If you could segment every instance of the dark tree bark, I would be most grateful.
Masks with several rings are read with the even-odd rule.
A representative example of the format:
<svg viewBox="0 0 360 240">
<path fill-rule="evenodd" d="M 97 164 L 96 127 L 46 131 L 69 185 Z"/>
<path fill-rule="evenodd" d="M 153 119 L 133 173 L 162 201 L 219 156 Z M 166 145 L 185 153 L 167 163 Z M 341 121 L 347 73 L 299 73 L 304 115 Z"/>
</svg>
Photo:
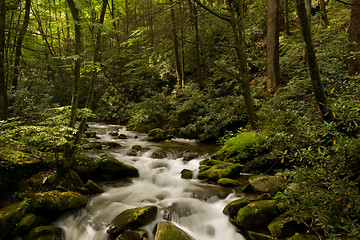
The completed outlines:
<svg viewBox="0 0 360 240">
<path fill-rule="evenodd" d="M 322 84 L 320 74 L 312 41 L 310 28 L 310 24 L 307 17 L 305 5 L 303 0 L 296 0 L 296 4 L 297 12 L 300 22 L 302 37 L 305 44 L 305 48 L 306 60 L 311 80 L 313 91 L 318 105 L 322 116 L 323 120 L 328 121 L 333 120 L 333 116 Z"/>
<path fill-rule="evenodd" d="M 285 27 L 284 31 L 286 35 L 290 35 L 290 30 L 289 15 L 289 6 L 288 4 L 289 0 L 285 0 L 285 1 L 284 5 L 285 3 L 284 22 Z"/>
<path fill-rule="evenodd" d="M 279 0 L 268 0 L 267 9 L 267 88 L 268 92 L 273 93 L 275 92 L 277 87 L 280 83 L 280 75 L 279 54 L 279 42 L 280 20 L 280 12 L 279 7 L 280 3 Z"/>
<path fill-rule="evenodd" d="M 26 35 L 28 25 L 29 21 L 30 12 L 31 4 L 31 0 L 26 0 L 25 8 L 25 12 L 24 19 L 16 44 L 15 56 L 14 67 L 14 71 L 12 85 L 13 89 L 16 89 L 18 85 L 19 72 L 20 68 L 20 62 L 22 47 L 22 43 Z"/>
<path fill-rule="evenodd" d="M 350 25 L 349 32 L 349 50 L 350 54 L 348 61 L 348 68 L 349 74 L 353 76 L 360 73 L 360 0 L 352 0 L 351 13 Z"/>
<path fill-rule="evenodd" d="M 5 75 L 5 43 L 6 13 L 6 5 L 5 0 L 0 0 L 0 120 L 3 120 L 7 119 L 8 115 L 8 104 L 7 89 Z"/>
<path fill-rule="evenodd" d="M 329 21 L 327 15 L 326 4 L 324 0 L 319 0 L 320 9 L 321 17 L 323 24 L 324 27 L 328 27 L 329 25 Z"/>
<path fill-rule="evenodd" d="M 174 11 L 175 4 L 174 6 L 173 0 L 169 0 L 170 6 L 171 4 L 170 14 L 172 27 L 173 47 L 175 59 L 175 63 L 177 83 L 178 87 L 182 86 L 181 85 L 182 77 L 181 62 L 179 50 L 179 43 L 177 33 L 176 24 L 175 9 Z"/>
</svg>

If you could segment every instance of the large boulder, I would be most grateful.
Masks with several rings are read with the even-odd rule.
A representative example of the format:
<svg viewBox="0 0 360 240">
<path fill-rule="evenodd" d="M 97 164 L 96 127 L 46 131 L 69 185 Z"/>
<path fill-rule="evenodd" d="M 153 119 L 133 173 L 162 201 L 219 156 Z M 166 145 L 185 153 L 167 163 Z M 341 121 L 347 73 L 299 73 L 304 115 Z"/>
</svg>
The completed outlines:
<svg viewBox="0 0 360 240">
<path fill-rule="evenodd" d="M 115 179 L 130 177 L 137 177 L 139 176 L 138 171 L 136 168 L 125 164 L 114 158 L 109 156 L 104 156 L 97 160 L 98 167 L 100 174 L 111 176 L 114 180 Z"/>
<path fill-rule="evenodd" d="M 271 234 L 277 238 L 286 238 L 291 236 L 295 234 L 296 233 L 302 232 L 306 229 L 304 224 L 298 224 L 294 217 L 286 217 L 280 216 L 272 221 L 268 226 L 269 231 L 270 229 Z"/>
<path fill-rule="evenodd" d="M 150 130 L 149 135 L 148 133 L 147 141 L 162 142 L 166 140 L 168 140 L 172 138 L 171 134 L 170 134 L 166 131 L 163 130 L 159 128 L 155 128 L 155 129 Z"/>
<path fill-rule="evenodd" d="M 148 239 L 148 235 L 147 232 L 139 230 L 138 231 L 134 230 L 126 230 L 126 231 L 119 235 L 116 239 L 117 240 L 146 240 Z"/>
<path fill-rule="evenodd" d="M 21 221 L 17 224 L 15 229 L 14 230 L 14 235 L 20 236 L 24 236 L 27 233 L 32 229 L 42 225 L 45 224 L 46 220 L 43 218 L 34 214 L 30 213 L 21 219 Z"/>
<path fill-rule="evenodd" d="M 239 210 L 240 209 L 246 206 L 250 203 L 250 202 L 251 201 L 245 198 L 241 198 L 231 202 L 225 206 L 224 210 L 223 208 L 223 213 L 231 218 L 236 217 Z"/>
<path fill-rule="evenodd" d="M 238 176 L 241 170 L 241 165 L 229 163 L 224 163 L 220 164 L 217 164 L 212 166 L 208 169 L 199 172 L 198 177 L 200 179 L 209 179 L 209 180 L 217 182 L 220 178 L 233 178 Z"/>
<path fill-rule="evenodd" d="M 236 217 L 236 224 L 241 227 L 243 228 L 250 229 L 261 227 L 268 223 L 278 215 L 278 209 L 275 200 L 263 200 L 259 201 L 253 202 L 242 208 L 241 209 L 240 208 Z"/>
<path fill-rule="evenodd" d="M 78 174 L 79 174 L 83 181 L 88 180 L 86 179 L 92 178 L 98 174 L 98 165 L 95 160 L 95 159 L 87 157 L 80 155 L 79 154 L 76 158 L 76 160 L 74 168 Z"/>
<path fill-rule="evenodd" d="M 281 190 L 281 186 L 280 183 L 276 177 L 268 175 L 257 175 L 255 176 L 250 176 L 248 180 L 252 188 L 257 194 L 261 194 L 268 193 L 272 195 L 274 195 L 279 191 Z"/>
<path fill-rule="evenodd" d="M 131 209 L 126 210 L 122 212 L 111 222 L 111 226 L 109 230 L 108 229 L 108 233 L 114 236 L 118 235 L 128 229 L 133 230 L 137 229 L 139 227 L 146 225 L 155 220 L 157 213 L 157 207 L 155 206 L 145 206 L 147 207 L 142 207 Z"/>
<path fill-rule="evenodd" d="M 156 226 L 156 232 L 154 240 L 192 240 L 194 239 L 185 232 L 170 222 L 159 222 Z"/>
<path fill-rule="evenodd" d="M 93 181 L 89 179 L 85 185 L 83 186 L 90 191 L 90 193 L 94 194 L 103 193 L 104 191 L 104 189 Z"/>
<path fill-rule="evenodd" d="M 61 192 L 56 190 L 56 191 L 45 192 L 41 193 L 37 193 L 33 195 L 30 202 L 31 208 L 34 213 L 46 216 L 51 218 L 55 217 L 64 212 L 81 208 L 87 205 L 88 201 L 87 198 L 79 193 L 70 191 L 66 192 Z"/>
<path fill-rule="evenodd" d="M 25 236 L 24 240 L 60 240 L 64 239 L 64 233 L 62 229 L 56 226 L 41 226 L 31 230 L 29 234 Z"/>
<path fill-rule="evenodd" d="M 184 179 L 191 179 L 193 176 L 193 172 L 191 170 L 187 169 L 183 169 L 181 172 L 181 178 Z"/>
<path fill-rule="evenodd" d="M 236 180 L 228 178 L 220 178 L 217 182 L 220 186 L 227 187 L 235 187 L 240 185 L 240 182 Z"/>
<path fill-rule="evenodd" d="M 13 204 L 1 209 L 0 212 L 0 230 L 1 228 L 0 235 L 0 239 L 6 239 L 6 236 L 14 229 L 16 225 L 26 213 L 28 211 L 30 204 L 25 200 L 25 201 Z"/>
</svg>

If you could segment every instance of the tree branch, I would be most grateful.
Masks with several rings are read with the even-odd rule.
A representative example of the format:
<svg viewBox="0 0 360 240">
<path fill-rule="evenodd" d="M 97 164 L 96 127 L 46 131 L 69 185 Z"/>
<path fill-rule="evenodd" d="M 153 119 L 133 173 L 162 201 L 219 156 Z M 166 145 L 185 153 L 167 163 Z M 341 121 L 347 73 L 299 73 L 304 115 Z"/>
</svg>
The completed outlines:
<svg viewBox="0 0 360 240">
<path fill-rule="evenodd" d="M 212 14 L 219 18 L 224 20 L 228 22 L 232 21 L 231 20 L 231 18 L 225 15 L 221 14 L 217 12 L 216 12 L 200 2 L 199 0 L 194 0 L 195 2 L 207 11 Z"/>
</svg>

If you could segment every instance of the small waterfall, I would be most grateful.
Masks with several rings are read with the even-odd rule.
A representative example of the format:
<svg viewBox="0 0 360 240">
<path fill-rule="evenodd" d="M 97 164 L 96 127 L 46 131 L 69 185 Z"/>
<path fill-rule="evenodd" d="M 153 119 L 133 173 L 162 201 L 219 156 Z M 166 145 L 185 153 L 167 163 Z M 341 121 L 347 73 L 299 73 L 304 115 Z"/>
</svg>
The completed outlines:
<svg viewBox="0 0 360 240">
<path fill-rule="evenodd" d="M 152 143 L 146 141 L 146 135 L 127 131 L 118 125 L 90 124 L 91 129 L 95 130 L 100 138 L 92 141 L 115 142 L 119 143 L 122 147 L 118 149 L 89 151 L 88 155 L 92 157 L 99 157 L 106 154 L 137 168 L 139 172 L 139 177 L 134 179 L 132 184 L 124 186 L 104 186 L 105 192 L 90 199 L 88 206 L 73 214 L 66 215 L 57 220 L 55 224 L 63 228 L 66 235 L 66 240 L 108 240 L 107 228 L 109 223 L 119 214 L 126 209 L 149 205 L 156 205 L 160 209 L 154 222 L 142 228 L 149 233 L 149 240 L 153 239 L 152 231 L 156 223 L 165 219 L 173 222 L 196 240 L 244 240 L 243 236 L 239 234 L 222 211 L 226 204 L 239 197 L 230 190 L 211 185 L 201 183 L 196 179 L 186 180 L 181 178 L 181 172 L 184 168 L 194 172 L 196 177 L 200 160 L 206 158 L 206 148 L 202 149 L 195 141 L 178 139 L 169 143 Z M 185 162 L 180 154 L 187 150 L 196 150 L 201 152 L 203 156 Z M 139 152 L 136 156 L 128 156 L 128 152 L 133 145 L 140 145 L 151 150 Z M 108 134 L 115 131 L 127 135 L 128 139 L 116 139 Z"/>
</svg>

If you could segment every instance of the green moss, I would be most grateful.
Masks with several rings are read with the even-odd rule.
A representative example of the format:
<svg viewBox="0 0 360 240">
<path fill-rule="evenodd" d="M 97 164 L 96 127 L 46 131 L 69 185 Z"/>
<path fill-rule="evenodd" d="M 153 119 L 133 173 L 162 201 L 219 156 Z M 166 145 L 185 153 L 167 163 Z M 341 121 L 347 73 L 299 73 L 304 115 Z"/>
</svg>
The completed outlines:
<svg viewBox="0 0 360 240">
<path fill-rule="evenodd" d="M 63 231 L 61 228 L 54 226 L 41 226 L 34 229 L 26 236 L 25 236 L 24 240 L 62 240 L 64 235 Z"/>
<path fill-rule="evenodd" d="M 238 186 L 241 184 L 236 180 L 235 180 L 227 178 L 222 178 L 217 181 L 217 182 L 220 186 L 227 187 L 233 187 Z"/>
<path fill-rule="evenodd" d="M 191 237 L 185 232 L 179 228 L 174 225 L 173 223 L 169 222 L 159 222 L 156 226 L 156 232 L 154 240 L 193 240 L 193 238 Z"/>
<path fill-rule="evenodd" d="M 226 216 L 227 215 L 232 218 L 236 216 L 239 210 L 240 209 L 246 206 L 250 203 L 250 200 L 243 198 L 236 200 L 227 204 L 223 210 L 223 212 Z"/>
</svg>

